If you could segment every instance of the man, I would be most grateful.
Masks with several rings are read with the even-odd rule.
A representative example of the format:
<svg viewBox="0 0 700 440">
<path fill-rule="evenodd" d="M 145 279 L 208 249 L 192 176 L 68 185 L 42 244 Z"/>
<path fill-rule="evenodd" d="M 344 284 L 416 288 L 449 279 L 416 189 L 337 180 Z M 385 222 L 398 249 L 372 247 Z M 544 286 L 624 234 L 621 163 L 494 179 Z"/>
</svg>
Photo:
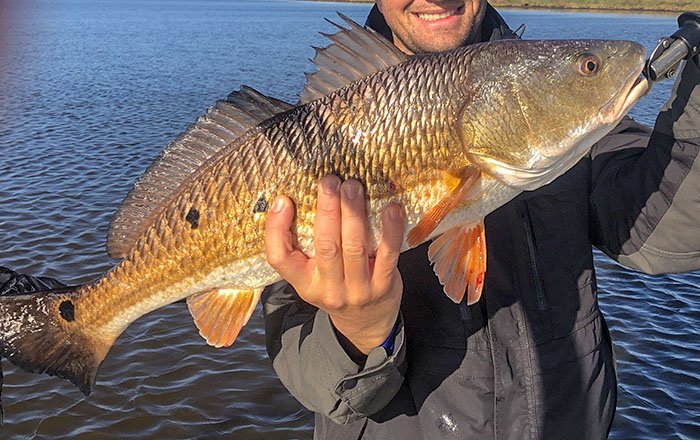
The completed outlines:
<svg viewBox="0 0 700 440">
<path fill-rule="evenodd" d="M 266 251 L 269 262 L 287 281 L 271 287 L 263 294 L 269 354 L 283 383 L 302 404 L 316 413 L 315 439 L 442 439 L 605 438 L 610 428 L 616 404 L 616 375 L 610 337 L 598 307 L 592 244 L 626 266 L 649 273 L 690 271 L 700 268 L 700 233 L 696 219 L 700 217 L 700 161 L 695 161 L 700 145 L 700 60 L 689 61 L 652 131 L 626 118 L 583 159 L 563 176 L 537 191 L 526 192 L 485 218 L 489 265 L 482 298 L 476 305 L 456 304 L 447 299 L 427 260 L 426 244 L 398 256 L 404 222 L 400 206 L 389 206 L 383 214 L 382 240 L 374 258 L 368 257 L 365 210 L 361 184 L 329 176 L 320 181 L 315 230 L 315 258 L 308 258 L 293 247 L 290 228 L 295 209 L 288 198 L 278 197 L 268 217 Z M 496 11 L 483 0 L 378 0 L 366 22 L 407 54 L 440 51 L 484 41 L 516 37 Z"/>
</svg>

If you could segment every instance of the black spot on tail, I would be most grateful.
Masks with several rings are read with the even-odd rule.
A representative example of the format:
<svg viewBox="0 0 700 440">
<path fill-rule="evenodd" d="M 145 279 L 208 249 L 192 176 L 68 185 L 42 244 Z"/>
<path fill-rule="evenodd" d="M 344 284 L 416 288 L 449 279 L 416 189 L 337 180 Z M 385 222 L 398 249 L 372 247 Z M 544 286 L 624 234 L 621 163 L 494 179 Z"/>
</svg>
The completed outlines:
<svg viewBox="0 0 700 440">
<path fill-rule="evenodd" d="M 66 301 L 61 302 L 59 306 L 59 310 L 62 318 L 69 322 L 73 322 L 75 319 L 75 311 L 73 303 L 69 300 L 64 300 Z"/>
<path fill-rule="evenodd" d="M 199 212 L 195 208 L 191 208 L 185 218 L 191 225 L 192 229 L 197 229 L 199 225 L 199 220 L 200 216 Z"/>
<path fill-rule="evenodd" d="M 77 305 L 76 298 L 83 294 L 81 287 L 69 288 L 29 295 L 0 296 L 0 356 L 9 359 L 12 363 L 28 372 L 44 373 L 67 379 L 80 388 L 87 395 L 94 385 L 98 369 L 113 342 L 112 337 L 103 333 L 99 330 L 77 325 L 75 310 Z M 74 321 L 71 325 L 65 323 Z"/>
</svg>

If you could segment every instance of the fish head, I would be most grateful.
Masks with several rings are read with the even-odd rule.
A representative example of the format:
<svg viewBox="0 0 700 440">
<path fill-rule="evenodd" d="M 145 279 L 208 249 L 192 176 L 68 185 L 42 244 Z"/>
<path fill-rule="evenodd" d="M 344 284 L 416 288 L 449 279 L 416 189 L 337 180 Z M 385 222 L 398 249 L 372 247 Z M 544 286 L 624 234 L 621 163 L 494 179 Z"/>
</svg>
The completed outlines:
<svg viewBox="0 0 700 440">
<path fill-rule="evenodd" d="M 461 116 L 461 134 L 469 159 L 484 171 L 508 185 L 525 190 L 535 189 L 550 182 L 570 168 L 588 153 L 592 145 L 613 129 L 638 99 L 648 91 L 649 85 L 640 74 L 645 63 L 645 48 L 632 41 L 592 40 L 553 40 L 531 41 L 522 40 L 495 44 L 491 49 L 485 48 L 479 56 L 488 58 L 480 63 L 491 63 L 493 71 L 479 73 L 485 78 L 488 74 L 493 79 L 479 82 L 479 87 L 470 91 L 478 94 L 479 103 L 475 108 L 474 100 L 463 109 Z"/>
</svg>

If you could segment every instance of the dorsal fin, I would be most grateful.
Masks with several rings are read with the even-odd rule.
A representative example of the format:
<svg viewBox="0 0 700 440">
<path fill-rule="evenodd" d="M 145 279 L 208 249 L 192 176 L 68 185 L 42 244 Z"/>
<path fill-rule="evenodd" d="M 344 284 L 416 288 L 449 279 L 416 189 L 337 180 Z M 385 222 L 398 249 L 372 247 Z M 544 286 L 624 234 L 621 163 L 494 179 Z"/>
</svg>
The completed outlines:
<svg viewBox="0 0 700 440">
<path fill-rule="evenodd" d="M 349 30 L 327 19 L 327 21 L 337 27 L 339 31 L 334 34 L 320 33 L 330 40 L 331 44 L 323 48 L 315 48 L 316 54 L 312 62 L 319 70 L 306 76 L 308 81 L 300 95 L 299 103 L 303 104 L 322 97 L 348 84 L 365 77 L 385 68 L 396 65 L 406 60 L 408 56 L 401 51 L 374 30 L 361 26 L 343 14 L 338 13 L 339 17 L 349 25 Z"/>
<path fill-rule="evenodd" d="M 107 247 L 109 255 L 115 258 L 122 258 L 129 252 L 181 184 L 204 163 L 250 128 L 279 113 L 291 109 L 293 105 L 266 96 L 249 87 L 242 86 L 240 90 L 232 92 L 225 100 L 220 100 L 183 133 L 168 145 L 154 162 L 137 181 L 117 211 L 111 222 L 108 234 Z"/>
</svg>

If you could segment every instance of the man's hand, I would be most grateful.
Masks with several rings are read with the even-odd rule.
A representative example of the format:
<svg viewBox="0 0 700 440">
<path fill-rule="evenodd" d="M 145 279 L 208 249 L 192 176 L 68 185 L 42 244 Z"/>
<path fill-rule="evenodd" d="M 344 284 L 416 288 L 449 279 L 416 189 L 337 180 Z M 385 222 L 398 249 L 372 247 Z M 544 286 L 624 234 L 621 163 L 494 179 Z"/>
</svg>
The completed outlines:
<svg viewBox="0 0 700 440">
<path fill-rule="evenodd" d="M 265 250 L 268 261 L 277 272 L 292 285 L 303 300 L 328 313 L 335 327 L 362 352 L 366 354 L 373 348 L 381 345 L 390 333 L 398 316 L 403 284 L 397 265 L 404 229 L 404 217 L 402 208 L 395 204 L 388 206 L 382 214 L 382 235 L 375 257 L 370 257 L 368 223 L 362 186 L 355 179 L 341 183 L 339 177 L 328 175 L 319 182 L 314 236 L 315 258 L 309 258 L 301 251 L 293 247 L 290 229 L 294 215 L 294 206 L 289 198 L 282 196 L 275 200 L 269 213 L 266 228 Z"/>
</svg>

